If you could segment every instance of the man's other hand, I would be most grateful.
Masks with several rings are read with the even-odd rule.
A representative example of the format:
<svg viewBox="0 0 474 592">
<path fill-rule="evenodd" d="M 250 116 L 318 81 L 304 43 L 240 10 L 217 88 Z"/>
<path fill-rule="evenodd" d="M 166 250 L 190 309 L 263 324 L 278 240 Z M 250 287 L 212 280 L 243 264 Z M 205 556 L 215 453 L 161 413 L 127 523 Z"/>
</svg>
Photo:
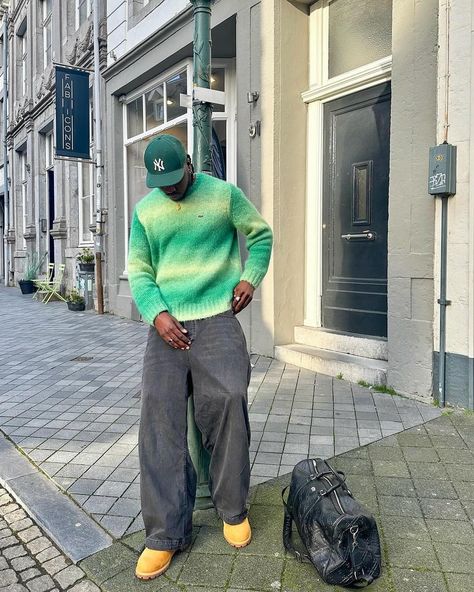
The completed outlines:
<svg viewBox="0 0 474 592">
<path fill-rule="evenodd" d="M 253 285 L 246 281 L 240 281 L 234 289 L 234 297 L 232 303 L 232 309 L 235 314 L 237 314 L 245 308 L 252 300 L 255 289 Z"/>
<path fill-rule="evenodd" d="M 166 311 L 158 314 L 154 321 L 154 325 L 161 338 L 171 347 L 175 349 L 188 350 L 191 345 L 191 341 L 187 335 L 187 330 L 171 315 Z"/>
</svg>

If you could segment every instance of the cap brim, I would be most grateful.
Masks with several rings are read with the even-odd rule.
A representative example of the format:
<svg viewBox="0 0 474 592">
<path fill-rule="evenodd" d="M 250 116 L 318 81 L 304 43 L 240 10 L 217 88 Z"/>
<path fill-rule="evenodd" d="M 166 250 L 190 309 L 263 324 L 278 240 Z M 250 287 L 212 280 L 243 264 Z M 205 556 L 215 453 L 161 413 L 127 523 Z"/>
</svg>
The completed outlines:
<svg viewBox="0 0 474 592">
<path fill-rule="evenodd" d="M 184 174 L 184 168 L 178 170 L 163 174 L 152 174 L 147 171 L 146 182 L 147 187 L 152 188 L 156 188 L 169 186 L 178 184 L 183 178 Z"/>
</svg>

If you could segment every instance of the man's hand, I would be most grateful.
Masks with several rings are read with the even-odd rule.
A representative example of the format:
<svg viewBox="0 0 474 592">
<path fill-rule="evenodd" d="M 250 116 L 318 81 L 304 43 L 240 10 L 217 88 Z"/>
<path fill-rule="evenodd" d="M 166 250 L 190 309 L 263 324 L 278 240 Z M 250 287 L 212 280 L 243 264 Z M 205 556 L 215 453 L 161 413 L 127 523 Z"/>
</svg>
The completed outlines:
<svg viewBox="0 0 474 592">
<path fill-rule="evenodd" d="M 240 281 L 234 289 L 234 296 L 232 304 L 232 309 L 236 315 L 241 311 L 252 301 L 254 292 L 255 289 L 253 285 L 246 281 Z"/>
<path fill-rule="evenodd" d="M 175 349 L 188 350 L 191 345 L 191 341 L 187 335 L 187 330 L 171 315 L 166 311 L 158 314 L 154 321 L 154 325 L 161 338 L 171 347 Z"/>
</svg>

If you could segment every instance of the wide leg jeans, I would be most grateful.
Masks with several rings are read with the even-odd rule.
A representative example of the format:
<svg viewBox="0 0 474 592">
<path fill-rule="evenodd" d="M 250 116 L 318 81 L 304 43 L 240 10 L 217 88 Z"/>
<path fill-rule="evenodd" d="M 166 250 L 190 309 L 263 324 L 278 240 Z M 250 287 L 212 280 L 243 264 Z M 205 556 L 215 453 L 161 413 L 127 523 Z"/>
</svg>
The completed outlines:
<svg viewBox="0 0 474 592">
<path fill-rule="evenodd" d="M 139 445 L 142 513 L 146 531 L 146 547 L 159 550 L 183 549 L 191 542 L 192 514 L 195 500 L 196 476 L 187 447 L 187 397 L 193 392 L 196 424 L 203 435 L 203 443 L 211 455 L 209 471 L 211 496 L 218 514 L 228 524 L 239 524 L 247 515 L 246 505 L 250 478 L 249 450 L 250 432 L 247 404 L 247 389 L 250 377 L 250 363 L 243 330 L 231 310 L 212 317 L 183 323 L 192 342 L 190 349 L 186 351 L 173 349 L 160 337 L 154 327 L 150 327 L 144 361 Z"/>
</svg>

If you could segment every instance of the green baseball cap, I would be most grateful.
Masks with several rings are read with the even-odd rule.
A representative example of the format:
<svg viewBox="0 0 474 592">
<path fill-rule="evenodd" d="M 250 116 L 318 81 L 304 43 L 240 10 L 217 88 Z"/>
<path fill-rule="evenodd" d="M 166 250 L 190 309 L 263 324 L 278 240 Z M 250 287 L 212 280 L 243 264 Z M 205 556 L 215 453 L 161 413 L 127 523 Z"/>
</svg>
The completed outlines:
<svg viewBox="0 0 474 592">
<path fill-rule="evenodd" d="M 156 136 L 148 145 L 144 154 L 144 160 L 147 171 L 146 181 L 146 185 L 150 188 L 169 186 L 178 184 L 183 178 L 187 155 L 183 144 L 174 136 L 167 134 Z"/>
</svg>

